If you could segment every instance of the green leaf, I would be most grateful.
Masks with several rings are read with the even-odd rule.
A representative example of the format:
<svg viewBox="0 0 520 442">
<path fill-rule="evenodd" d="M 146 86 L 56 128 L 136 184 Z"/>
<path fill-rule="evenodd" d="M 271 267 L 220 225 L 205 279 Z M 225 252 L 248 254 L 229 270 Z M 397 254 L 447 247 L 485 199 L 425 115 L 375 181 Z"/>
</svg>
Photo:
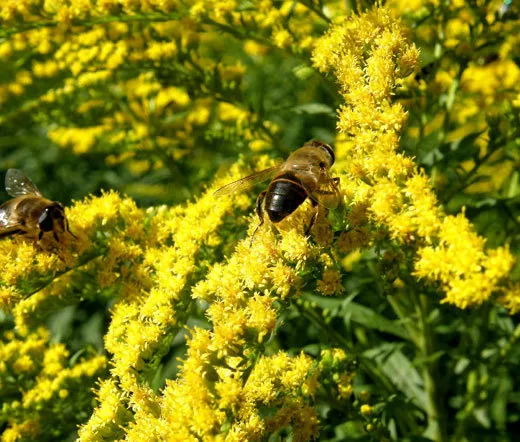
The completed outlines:
<svg viewBox="0 0 520 442">
<path fill-rule="evenodd" d="M 520 173 L 516 170 L 511 176 L 506 194 L 508 198 L 513 198 L 519 195 L 520 193 Z"/>
<path fill-rule="evenodd" d="M 347 316 L 349 321 L 353 321 L 368 328 L 393 335 L 408 340 L 409 336 L 406 329 L 396 320 L 389 319 L 379 314 L 370 308 L 355 302 L 352 300 L 359 294 L 355 293 L 344 299 L 333 298 L 314 295 L 309 293 L 305 295 L 305 299 L 317 305 L 323 309 L 326 309 L 332 312 L 336 311 L 338 315 Z"/>
<path fill-rule="evenodd" d="M 392 344 L 386 343 L 377 347 L 366 350 L 362 355 L 376 362 L 381 370 L 391 379 L 396 387 L 417 406 L 423 410 L 426 410 L 427 404 L 427 400 L 423 381 L 417 370 L 413 364 L 401 351 L 398 344 Z"/>
<path fill-rule="evenodd" d="M 315 295 L 308 292 L 304 294 L 303 298 L 308 301 L 315 304 L 321 308 L 330 310 L 339 309 L 345 304 L 346 300 L 352 299 L 353 297 L 357 296 L 357 293 L 349 296 L 348 298 L 341 298 L 327 297 Z"/>
<path fill-rule="evenodd" d="M 507 411 L 508 399 L 510 396 L 510 394 L 514 387 L 510 376 L 500 376 L 498 381 L 499 383 L 497 391 L 492 401 L 490 410 L 492 418 L 496 422 L 496 426 L 501 429 L 505 428 L 507 424 L 507 418 L 508 414 Z"/>
<path fill-rule="evenodd" d="M 336 116 L 335 111 L 332 107 L 321 103 L 309 103 L 296 106 L 292 109 L 294 113 L 299 114 L 305 114 L 312 115 L 325 114 L 329 116 L 334 118 Z"/>
<path fill-rule="evenodd" d="M 307 65 L 303 64 L 293 68 L 293 72 L 296 77 L 301 80 L 305 80 L 309 78 L 316 73 L 316 71 Z"/>
<path fill-rule="evenodd" d="M 450 146 L 451 153 L 450 154 L 450 158 L 455 159 L 461 161 L 465 159 L 468 159 L 477 155 L 477 159 L 480 152 L 480 150 L 475 147 L 475 143 L 476 139 L 482 135 L 484 131 L 480 131 L 478 132 L 472 133 L 465 136 L 452 142 Z"/>
<path fill-rule="evenodd" d="M 351 320 L 368 328 L 391 334 L 402 338 L 408 340 L 409 336 L 405 328 L 400 324 L 397 321 L 391 320 L 377 313 L 370 308 L 354 302 L 350 302 L 346 308 L 346 309 L 350 315 Z"/>
<path fill-rule="evenodd" d="M 442 132 L 439 130 L 437 130 L 432 132 L 423 138 L 419 142 L 418 157 L 420 162 L 426 165 L 431 166 L 438 161 L 442 160 L 444 156 L 440 149 L 440 141 L 442 137 Z"/>
<path fill-rule="evenodd" d="M 434 442 L 433 439 L 421 436 L 412 436 L 410 437 L 409 437 L 401 439 L 402 442 Z"/>
<path fill-rule="evenodd" d="M 488 411 L 485 407 L 481 407 L 476 409 L 473 413 L 473 415 L 475 418 L 484 428 L 489 429 L 491 426 L 490 418 L 489 417 Z"/>
</svg>

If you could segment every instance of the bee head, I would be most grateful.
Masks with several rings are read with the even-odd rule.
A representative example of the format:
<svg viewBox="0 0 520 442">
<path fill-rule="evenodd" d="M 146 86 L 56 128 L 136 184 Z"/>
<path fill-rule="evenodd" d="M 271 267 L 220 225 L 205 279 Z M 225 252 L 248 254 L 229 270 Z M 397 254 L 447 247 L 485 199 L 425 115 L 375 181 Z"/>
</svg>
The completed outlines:
<svg viewBox="0 0 520 442">
<path fill-rule="evenodd" d="M 306 143 L 307 146 L 319 148 L 326 152 L 327 158 L 329 158 L 330 167 L 334 164 L 335 160 L 335 155 L 333 150 L 331 146 L 321 141 L 317 140 L 313 140 Z"/>
<path fill-rule="evenodd" d="M 39 227 L 42 232 L 48 232 L 53 230 L 56 223 L 64 230 L 64 221 L 65 217 L 63 208 L 60 203 L 53 203 L 53 204 L 45 208 L 39 217 L 38 220 Z"/>
</svg>

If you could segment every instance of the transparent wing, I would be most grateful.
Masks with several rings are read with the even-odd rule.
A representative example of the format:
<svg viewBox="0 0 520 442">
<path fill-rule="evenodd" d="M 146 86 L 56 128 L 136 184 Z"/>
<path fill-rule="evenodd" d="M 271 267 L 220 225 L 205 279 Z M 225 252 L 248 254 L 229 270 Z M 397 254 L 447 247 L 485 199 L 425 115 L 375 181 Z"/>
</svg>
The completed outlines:
<svg viewBox="0 0 520 442">
<path fill-rule="evenodd" d="M 341 200 L 339 191 L 335 180 L 329 178 L 324 184 L 320 185 L 317 189 L 312 192 L 308 192 L 310 198 L 320 204 L 329 209 L 333 209 L 337 208 Z"/>
<path fill-rule="evenodd" d="M 251 189 L 254 185 L 265 181 L 273 177 L 280 168 L 281 164 L 250 175 L 226 185 L 217 190 L 213 195 L 217 197 L 245 191 Z"/>
<path fill-rule="evenodd" d="M 5 187 L 7 192 L 10 196 L 15 197 L 30 194 L 42 197 L 41 193 L 26 174 L 20 170 L 11 168 L 7 172 L 5 178 Z"/>
<path fill-rule="evenodd" d="M 12 204 L 10 200 L 0 206 L 0 238 L 12 235 L 18 233 L 23 230 L 22 225 L 16 216 L 13 216 L 12 209 L 13 211 L 14 204 Z"/>
<path fill-rule="evenodd" d="M 6 228 L 9 224 L 10 214 L 10 210 L 5 205 L 1 205 L 3 206 L 0 206 L 0 229 Z"/>
</svg>

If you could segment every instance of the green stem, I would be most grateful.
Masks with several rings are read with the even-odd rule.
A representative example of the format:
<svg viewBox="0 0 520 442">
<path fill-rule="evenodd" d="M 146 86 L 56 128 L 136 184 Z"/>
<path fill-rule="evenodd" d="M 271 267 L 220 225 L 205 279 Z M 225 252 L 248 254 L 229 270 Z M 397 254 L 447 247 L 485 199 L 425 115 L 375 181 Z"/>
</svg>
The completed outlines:
<svg viewBox="0 0 520 442">
<path fill-rule="evenodd" d="M 222 23 L 213 20 L 209 18 L 205 18 L 205 23 L 206 23 L 226 33 L 227 33 L 240 40 L 253 40 L 259 43 L 267 46 L 273 48 L 280 49 L 273 45 L 271 41 L 262 37 L 252 33 L 242 32 L 238 30 L 238 28 Z"/>
<path fill-rule="evenodd" d="M 306 7 L 311 11 L 317 15 L 322 19 L 328 23 L 330 24 L 331 22 L 330 18 L 326 16 L 321 8 L 321 4 L 316 7 L 313 3 L 312 0 L 308 2 L 302 1 L 301 0 L 297 2 Z"/>
<path fill-rule="evenodd" d="M 34 287 L 27 293 L 23 294 L 23 298 L 24 300 L 39 292 L 52 284 L 53 281 L 62 276 L 68 273 L 79 269 L 85 266 L 96 259 L 105 254 L 105 251 L 100 253 L 98 249 L 92 254 L 87 253 L 80 258 L 80 262 L 76 266 L 68 268 L 66 270 L 55 272 L 50 276 L 50 278 L 45 280 L 45 282 Z"/>
<path fill-rule="evenodd" d="M 425 361 L 422 370 L 427 402 L 428 427 L 426 431 L 425 435 L 437 442 L 447 442 L 446 414 L 444 409 L 442 393 L 439 387 L 439 382 L 440 378 L 438 370 L 438 362 L 434 357 L 436 351 L 434 333 L 432 325 L 429 319 L 429 315 L 431 311 L 430 301 L 427 295 L 419 294 L 417 300 L 420 313 L 420 323 L 422 334 L 419 348 Z"/>
<path fill-rule="evenodd" d="M 488 152 L 481 158 L 477 160 L 472 168 L 464 177 L 462 181 L 459 186 L 455 186 L 443 199 L 444 204 L 446 204 L 456 195 L 461 192 L 465 189 L 472 184 L 471 179 L 477 172 L 483 164 L 485 164 L 487 161 L 496 150 L 488 147 Z"/>
<path fill-rule="evenodd" d="M 387 297 L 390 305 L 406 329 L 409 335 L 409 339 L 417 345 L 416 339 L 419 331 L 409 314 L 398 301 L 397 296 L 393 295 Z"/>
<path fill-rule="evenodd" d="M 106 24 L 114 22 L 124 22 L 128 23 L 137 22 L 162 22 L 181 19 L 183 15 L 176 13 L 170 14 L 141 14 L 127 15 L 107 16 L 95 18 L 88 20 L 78 20 L 73 22 L 72 26 L 91 26 L 99 24 Z M 56 27 L 60 25 L 59 21 L 49 20 L 48 21 L 32 22 L 24 24 L 17 28 L 7 28 L 0 31 L 0 38 L 5 38 L 18 33 L 25 32 L 30 30 Z"/>
<path fill-rule="evenodd" d="M 368 373 L 375 383 L 381 384 L 379 386 L 389 393 L 396 393 L 395 387 L 393 386 L 392 382 L 379 372 L 376 373 L 377 369 L 374 369 L 373 361 L 370 360 L 361 355 L 355 350 L 353 345 L 338 332 L 327 325 L 321 316 L 313 310 L 297 304 L 295 304 L 300 313 L 311 322 L 326 333 L 333 342 L 334 340 L 337 345 L 345 349 L 359 360 L 360 367 L 365 368 Z"/>
<path fill-rule="evenodd" d="M 470 421 L 473 417 L 474 411 L 478 404 L 480 389 L 471 389 L 467 388 L 464 399 L 464 407 L 456 414 L 457 422 L 453 442 L 462 442 L 466 440 L 467 429 Z M 491 308 L 491 304 L 487 303 L 482 308 L 480 312 L 476 312 L 472 315 L 473 319 L 470 326 L 466 330 L 470 330 L 476 326 L 481 330 L 478 336 L 478 340 L 475 350 L 472 352 L 474 357 L 478 358 L 484 348 L 487 341 L 489 319 L 489 315 Z M 471 344 L 472 340 L 471 333 L 467 332 L 465 340 L 461 340 L 460 347 L 464 348 Z M 478 384 L 479 370 L 475 368 L 472 372 L 475 376 Z M 482 324 L 475 324 L 475 319 L 482 318 Z"/>
<path fill-rule="evenodd" d="M 351 342 L 346 339 L 339 333 L 326 324 L 323 318 L 313 310 L 302 305 L 295 304 L 295 306 L 303 316 L 326 333 L 333 342 L 341 348 L 345 349 L 357 359 L 361 370 L 366 373 L 381 392 L 381 396 L 391 396 L 399 393 L 399 391 L 392 382 L 379 368 L 376 362 L 362 355 L 354 347 Z M 394 417 L 398 426 L 404 434 L 417 433 L 418 429 L 413 416 L 409 413 L 402 413 L 396 412 Z"/>
</svg>

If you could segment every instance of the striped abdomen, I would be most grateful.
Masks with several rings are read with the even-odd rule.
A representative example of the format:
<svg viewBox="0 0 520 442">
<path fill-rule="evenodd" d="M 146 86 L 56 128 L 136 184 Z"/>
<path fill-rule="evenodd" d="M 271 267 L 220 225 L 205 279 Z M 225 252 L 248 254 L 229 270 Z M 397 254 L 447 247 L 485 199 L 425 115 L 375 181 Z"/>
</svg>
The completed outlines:
<svg viewBox="0 0 520 442">
<path fill-rule="evenodd" d="M 285 172 L 274 179 L 271 183 L 267 191 L 265 198 L 265 209 L 271 221 L 275 223 L 280 221 L 293 212 L 299 206 L 303 203 L 307 196 L 307 194 L 299 179 L 291 172 Z"/>
</svg>

